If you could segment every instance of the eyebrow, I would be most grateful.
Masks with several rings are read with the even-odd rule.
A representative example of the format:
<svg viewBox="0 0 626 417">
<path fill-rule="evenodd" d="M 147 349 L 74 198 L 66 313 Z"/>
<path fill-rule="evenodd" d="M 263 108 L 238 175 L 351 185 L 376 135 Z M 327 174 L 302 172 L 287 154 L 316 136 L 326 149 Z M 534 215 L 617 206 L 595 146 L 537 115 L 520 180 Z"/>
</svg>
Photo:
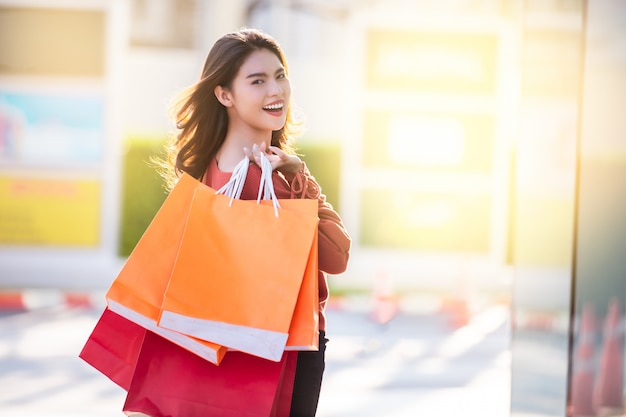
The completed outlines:
<svg viewBox="0 0 626 417">
<path fill-rule="evenodd" d="M 263 72 L 259 72 L 257 73 L 253 73 L 246 76 L 246 79 L 252 78 L 263 77 L 267 77 L 267 73 Z M 285 70 L 282 66 L 281 68 L 277 69 L 274 74 L 278 74 L 282 72 L 285 72 Z"/>
</svg>

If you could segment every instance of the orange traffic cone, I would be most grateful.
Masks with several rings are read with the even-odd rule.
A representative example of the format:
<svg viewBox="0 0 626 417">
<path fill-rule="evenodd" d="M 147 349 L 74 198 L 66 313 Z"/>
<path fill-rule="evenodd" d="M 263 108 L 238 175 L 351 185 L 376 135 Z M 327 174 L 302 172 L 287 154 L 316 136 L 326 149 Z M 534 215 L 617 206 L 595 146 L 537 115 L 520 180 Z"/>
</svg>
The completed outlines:
<svg viewBox="0 0 626 417">
<path fill-rule="evenodd" d="M 575 354 L 573 361 L 573 369 L 571 399 L 571 409 L 573 417 L 594 416 L 594 410 L 592 402 L 592 397 L 594 370 L 594 340 L 595 314 L 592 305 L 586 303 L 583 307 Z"/>
<path fill-rule="evenodd" d="M 398 310 L 398 305 L 397 300 L 393 293 L 392 286 L 387 274 L 383 272 L 379 272 L 375 278 L 373 293 L 373 304 L 372 319 L 380 324 L 386 324 L 395 316 Z"/>
<path fill-rule="evenodd" d="M 595 383 L 593 397 L 594 408 L 599 415 L 622 415 L 623 409 L 623 334 L 620 305 L 618 299 L 614 298 L 610 301 L 604 324 L 603 332 L 603 340 L 599 370 Z"/>
<path fill-rule="evenodd" d="M 471 320 L 472 312 L 470 306 L 470 289 L 467 271 L 463 270 L 458 275 L 456 284 L 449 297 L 443 300 L 443 310 L 448 316 L 448 323 L 454 328 L 459 328 L 468 325 Z"/>
</svg>

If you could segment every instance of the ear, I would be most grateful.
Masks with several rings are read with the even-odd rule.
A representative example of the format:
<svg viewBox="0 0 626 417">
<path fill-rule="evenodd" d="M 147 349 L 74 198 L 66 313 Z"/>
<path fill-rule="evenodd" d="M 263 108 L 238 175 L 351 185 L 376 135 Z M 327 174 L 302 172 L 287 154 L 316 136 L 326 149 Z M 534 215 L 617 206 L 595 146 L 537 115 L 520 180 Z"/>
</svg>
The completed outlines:
<svg viewBox="0 0 626 417">
<path fill-rule="evenodd" d="M 219 85 L 214 88 L 214 93 L 217 99 L 220 103 L 226 107 L 231 107 L 232 105 L 232 100 L 230 91 L 222 86 Z"/>
</svg>

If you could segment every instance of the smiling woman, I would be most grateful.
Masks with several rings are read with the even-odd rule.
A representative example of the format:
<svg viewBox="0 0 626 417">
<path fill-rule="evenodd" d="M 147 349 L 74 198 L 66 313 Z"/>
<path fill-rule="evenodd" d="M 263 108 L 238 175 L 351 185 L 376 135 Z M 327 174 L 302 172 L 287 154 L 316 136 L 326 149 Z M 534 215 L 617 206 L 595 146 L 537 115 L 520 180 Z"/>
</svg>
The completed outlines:
<svg viewBox="0 0 626 417">
<path fill-rule="evenodd" d="M 199 81 L 183 92 L 173 107 L 173 117 L 179 130 L 176 136 L 168 146 L 168 158 L 161 164 L 168 184 L 172 188 L 183 174 L 188 174 L 217 191 L 231 180 L 233 171 L 240 172 L 241 163 L 247 167 L 240 199 L 256 199 L 261 182 L 270 174 L 276 196 L 286 207 L 289 199 L 311 199 L 317 202 L 317 263 L 314 274 L 317 279 L 317 300 L 313 300 L 319 325 L 319 350 L 296 352 L 295 378 L 289 381 L 286 375 L 275 400 L 281 403 L 286 402 L 292 416 L 315 416 L 325 365 L 326 326 L 325 309 L 329 291 L 326 275 L 343 273 L 347 266 L 351 241 L 340 217 L 327 200 L 315 178 L 291 146 L 297 126 L 291 115 L 291 89 L 287 62 L 278 42 L 268 35 L 255 29 L 243 29 L 223 36 L 216 42 L 208 55 Z M 272 244 L 267 252 L 277 263 L 288 260 L 286 254 L 278 253 Z M 253 392 L 254 396 L 263 396 L 263 392 Z M 247 381 L 251 387 L 259 381 Z"/>
<path fill-rule="evenodd" d="M 284 173 L 290 170 L 297 172 L 301 165 L 289 144 L 297 130 L 297 125 L 291 116 L 290 99 L 291 91 L 288 75 L 287 61 L 278 43 L 272 38 L 258 30 L 243 30 L 225 35 L 216 42 L 208 55 L 199 81 L 181 93 L 172 109 L 172 115 L 180 131 L 169 149 L 169 158 L 165 173 L 169 185 L 173 186 L 179 174 L 185 171 L 197 179 L 201 178 L 212 160 L 220 154 L 220 167 L 224 164 L 223 157 L 232 158 L 231 153 L 243 155 L 243 146 L 250 150 L 256 144 L 282 153 L 275 153 L 272 163 L 274 169 L 278 168 L 278 159 L 282 162 L 279 170 Z M 281 116 L 265 120 L 259 116 L 270 113 L 263 106 L 284 107 L 282 111 L 270 114 Z M 293 162 L 282 167 L 288 161 Z"/>
<path fill-rule="evenodd" d="M 226 108 L 229 122 L 229 128 L 223 145 L 216 155 L 218 165 L 221 170 L 231 172 L 241 159 L 241 149 L 253 149 L 255 143 L 268 149 L 271 144 L 270 132 L 282 129 L 286 122 L 291 94 L 290 82 L 286 75 L 286 71 L 279 57 L 267 49 L 260 49 L 251 53 L 244 62 L 230 85 L 217 85 L 214 90 L 217 100 Z M 301 166 L 298 158 L 294 155 L 291 159 L 296 170 Z M 289 172 L 290 166 L 282 169 L 283 173 Z"/>
</svg>

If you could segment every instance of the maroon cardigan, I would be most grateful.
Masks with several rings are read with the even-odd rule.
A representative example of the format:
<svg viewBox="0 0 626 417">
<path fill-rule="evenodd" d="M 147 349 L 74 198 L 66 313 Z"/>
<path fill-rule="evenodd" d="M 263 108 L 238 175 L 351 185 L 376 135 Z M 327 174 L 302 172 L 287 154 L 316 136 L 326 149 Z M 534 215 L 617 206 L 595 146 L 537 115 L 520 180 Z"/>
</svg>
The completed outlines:
<svg viewBox="0 0 626 417">
<path fill-rule="evenodd" d="M 320 307 L 319 324 L 320 330 L 326 331 L 325 308 L 329 293 L 328 283 L 326 277 L 326 273 L 337 274 L 344 272 L 347 268 L 351 239 L 346 230 L 340 217 L 326 200 L 325 195 L 321 193 L 321 188 L 303 163 L 303 170 L 298 172 L 290 184 L 283 175 L 276 171 L 273 172 L 273 182 L 276 195 L 279 199 L 301 198 L 318 199 L 319 234 L 318 232 L 319 299 Z M 252 200 L 257 198 L 261 174 L 261 168 L 252 162 L 249 167 L 247 176 L 241 196 L 245 200 Z M 222 187 L 230 178 L 232 173 L 220 171 L 214 159 L 207 169 L 203 182 L 207 185 L 216 190 Z"/>
</svg>

